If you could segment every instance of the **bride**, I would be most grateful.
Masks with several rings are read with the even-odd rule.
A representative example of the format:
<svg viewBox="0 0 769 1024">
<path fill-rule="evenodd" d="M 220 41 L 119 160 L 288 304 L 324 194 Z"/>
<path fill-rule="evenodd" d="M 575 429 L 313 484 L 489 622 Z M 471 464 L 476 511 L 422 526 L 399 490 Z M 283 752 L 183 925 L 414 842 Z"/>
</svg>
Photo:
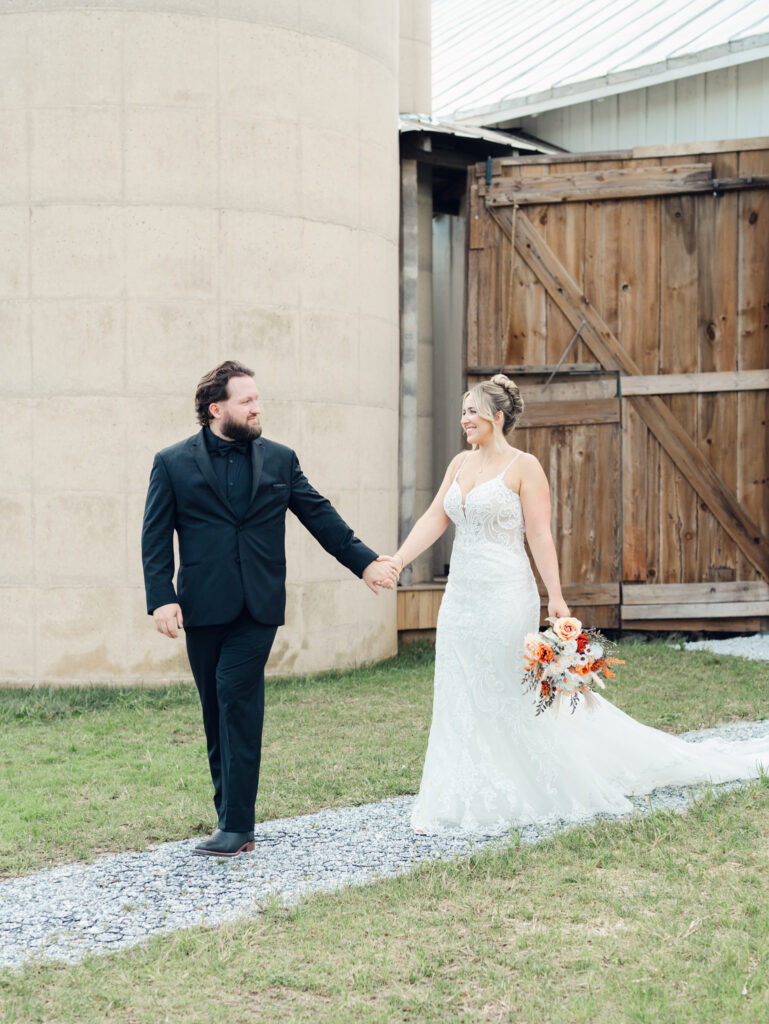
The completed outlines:
<svg viewBox="0 0 769 1024">
<path fill-rule="evenodd" d="M 535 715 L 533 696 L 522 687 L 524 636 L 539 629 L 540 600 L 524 543 L 524 535 L 548 594 L 548 614 L 556 618 L 570 615 L 561 592 L 556 553 L 550 530 L 550 497 L 546 476 L 536 457 L 511 446 L 507 440 L 524 407 L 516 384 L 501 373 L 473 388 L 464 398 L 461 423 L 472 449 L 453 458 L 435 499 L 392 558 L 400 570 L 438 539 L 451 521 L 457 526 L 448 580 L 437 623 L 433 716 L 421 785 L 413 808 L 411 824 L 417 832 L 460 831 L 489 834 L 522 824 L 584 819 L 598 812 L 621 813 L 633 810 L 628 794 L 648 793 L 657 786 L 725 781 L 758 775 L 758 762 L 769 767 L 769 737 L 732 745 L 719 740 L 691 743 L 638 723 L 598 695 L 591 710 L 581 701 L 575 713 Z"/>
</svg>

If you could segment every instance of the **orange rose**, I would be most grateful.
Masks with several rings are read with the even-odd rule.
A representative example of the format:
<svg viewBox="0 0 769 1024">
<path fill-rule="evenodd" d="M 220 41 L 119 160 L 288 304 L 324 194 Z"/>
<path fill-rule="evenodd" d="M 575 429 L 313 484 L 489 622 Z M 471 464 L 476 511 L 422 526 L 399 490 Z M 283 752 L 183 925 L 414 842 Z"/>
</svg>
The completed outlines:
<svg viewBox="0 0 769 1024">
<path fill-rule="evenodd" d="M 553 649 L 545 644 L 539 644 L 536 653 L 537 660 L 542 663 L 552 662 L 553 657 Z"/>
<path fill-rule="evenodd" d="M 582 623 L 577 619 L 572 617 L 555 619 L 552 628 L 556 635 L 563 641 L 568 641 L 576 639 L 582 631 Z"/>
<path fill-rule="evenodd" d="M 584 633 L 580 633 L 576 640 L 578 653 L 584 653 L 589 645 L 590 641 L 589 637 Z"/>
</svg>

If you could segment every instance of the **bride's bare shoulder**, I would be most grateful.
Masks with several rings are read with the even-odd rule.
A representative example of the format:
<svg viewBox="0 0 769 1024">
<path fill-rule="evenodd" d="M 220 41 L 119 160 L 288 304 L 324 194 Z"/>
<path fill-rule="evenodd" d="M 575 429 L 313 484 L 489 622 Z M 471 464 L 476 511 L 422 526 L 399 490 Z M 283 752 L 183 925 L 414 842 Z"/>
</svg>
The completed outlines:
<svg viewBox="0 0 769 1024">
<path fill-rule="evenodd" d="M 447 472 L 452 473 L 457 471 L 466 458 L 471 453 L 467 450 L 462 450 L 453 457 L 447 468 Z"/>
<path fill-rule="evenodd" d="M 439 494 L 442 494 L 448 487 L 455 477 L 464 460 L 464 457 L 469 453 L 465 452 L 460 452 L 454 456 L 448 465 L 446 470 Z"/>
<path fill-rule="evenodd" d="M 540 462 L 534 454 L 521 450 L 521 454 L 516 460 L 515 464 L 522 479 L 532 479 L 540 477 L 544 472 Z"/>
</svg>

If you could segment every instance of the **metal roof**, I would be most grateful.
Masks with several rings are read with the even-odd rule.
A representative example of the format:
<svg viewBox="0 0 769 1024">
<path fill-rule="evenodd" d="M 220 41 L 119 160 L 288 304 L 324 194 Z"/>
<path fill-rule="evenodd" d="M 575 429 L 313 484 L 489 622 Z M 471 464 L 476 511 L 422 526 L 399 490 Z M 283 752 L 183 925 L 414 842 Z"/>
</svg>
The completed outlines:
<svg viewBox="0 0 769 1024">
<path fill-rule="evenodd" d="M 478 124 L 493 124 L 529 114 L 769 56 L 769 3 L 765 0 L 432 0 L 433 111 L 437 117 Z"/>
<path fill-rule="evenodd" d="M 560 148 L 513 133 L 503 132 L 437 119 L 428 115 L 407 113 L 399 115 L 399 131 L 401 135 L 413 132 L 424 132 L 450 135 L 455 137 L 481 140 L 530 152 L 539 152 L 551 154 L 562 152 Z"/>
</svg>

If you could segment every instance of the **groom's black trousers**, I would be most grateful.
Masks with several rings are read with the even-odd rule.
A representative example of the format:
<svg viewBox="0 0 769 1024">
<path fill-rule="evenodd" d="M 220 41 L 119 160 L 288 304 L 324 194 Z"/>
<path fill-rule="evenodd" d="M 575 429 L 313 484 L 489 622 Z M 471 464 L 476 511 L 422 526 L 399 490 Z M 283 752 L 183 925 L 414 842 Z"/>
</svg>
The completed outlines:
<svg viewBox="0 0 769 1024">
<path fill-rule="evenodd" d="M 235 621 L 223 625 L 191 627 L 185 631 L 188 656 L 201 701 L 211 775 L 214 787 L 214 802 L 218 817 L 218 827 L 226 831 L 245 832 L 253 830 L 259 775 L 264 707 L 264 670 L 278 627 L 259 623 L 244 609 Z"/>
</svg>

